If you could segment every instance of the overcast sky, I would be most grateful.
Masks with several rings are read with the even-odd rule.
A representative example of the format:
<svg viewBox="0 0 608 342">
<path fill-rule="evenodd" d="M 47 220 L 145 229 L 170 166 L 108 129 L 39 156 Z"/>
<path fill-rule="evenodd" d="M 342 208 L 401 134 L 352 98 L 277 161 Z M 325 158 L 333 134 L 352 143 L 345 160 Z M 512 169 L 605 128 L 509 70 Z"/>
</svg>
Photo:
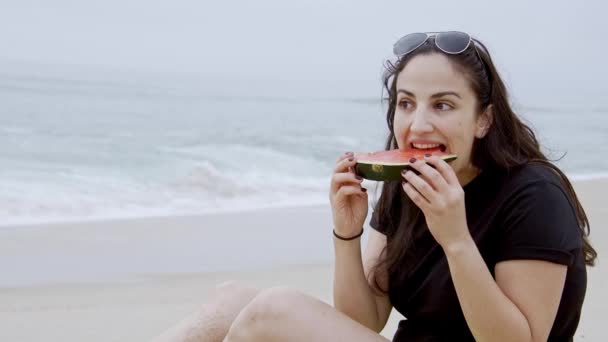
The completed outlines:
<svg viewBox="0 0 608 342">
<path fill-rule="evenodd" d="M 390 57 L 393 42 L 404 34 L 415 31 L 458 30 L 468 31 L 486 43 L 507 80 L 523 87 L 547 86 L 547 76 L 553 79 L 552 84 L 567 90 L 566 84 L 595 84 L 588 89 L 608 89 L 603 82 L 608 76 L 606 64 L 608 48 L 607 6 L 605 1 L 441 1 L 277 0 L 237 1 L 173 0 L 169 1 L 149 0 L 0 0 L 0 62 L 17 61 L 105 66 L 136 69 L 220 74 L 295 80 L 347 79 L 352 80 L 378 80 L 383 59 Z"/>
</svg>

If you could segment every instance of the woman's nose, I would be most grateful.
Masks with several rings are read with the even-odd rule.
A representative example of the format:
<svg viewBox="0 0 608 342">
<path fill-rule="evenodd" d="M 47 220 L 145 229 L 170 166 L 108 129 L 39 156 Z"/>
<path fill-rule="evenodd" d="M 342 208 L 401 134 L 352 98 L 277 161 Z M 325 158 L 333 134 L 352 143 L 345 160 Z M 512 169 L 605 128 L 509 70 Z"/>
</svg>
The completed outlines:
<svg viewBox="0 0 608 342">
<path fill-rule="evenodd" d="M 422 108 L 415 110 L 412 116 L 412 120 L 410 124 L 410 131 L 420 133 L 427 133 L 433 131 L 433 126 L 429 120 L 429 113 Z"/>
</svg>

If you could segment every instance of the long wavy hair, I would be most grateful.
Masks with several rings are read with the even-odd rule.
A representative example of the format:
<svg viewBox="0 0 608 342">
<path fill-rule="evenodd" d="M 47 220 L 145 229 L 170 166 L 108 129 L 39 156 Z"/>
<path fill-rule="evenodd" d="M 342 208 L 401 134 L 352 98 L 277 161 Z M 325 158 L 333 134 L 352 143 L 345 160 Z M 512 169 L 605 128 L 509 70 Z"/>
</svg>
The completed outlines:
<svg viewBox="0 0 608 342">
<path fill-rule="evenodd" d="M 477 98 L 477 114 L 482 114 L 490 104 L 493 110 L 492 123 L 487 133 L 483 138 L 475 139 L 472 149 L 472 164 L 480 169 L 491 168 L 501 170 L 509 170 L 527 163 L 534 162 L 542 164 L 553 170 L 559 177 L 576 210 L 576 214 L 583 239 L 583 252 L 586 265 L 594 266 L 597 253 L 588 241 L 590 230 L 588 218 L 570 182 L 564 173 L 547 158 L 541 151 L 539 143 L 532 129 L 519 119 L 509 104 L 507 90 L 496 69 L 486 47 L 479 41 L 475 39 L 463 53 L 452 55 L 445 54 L 451 62 L 467 79 Z M 375 212 L 379 225 L 386 229 L 387 244 L 381 254 L 378 262 L 370 273 L 377 291 L 387 294 L 389 290 L 379 283 L 379 270 L 388 275 L 392 282 L 401 283 L 407 275 L 405 262 L 412 251 L 413 236 L 426 226 L 422 212 L 407 196 L 403 196 L 400 182 L 384 182 L 381 194 L 375 206 Z M 384 149 L 389 150 L 398 148 L 394 132 L 394 118 L 397 102 L 396 81 L 398 75 L 415 56 L 443 52 L 437 49 L 431 36 L 424 44 L 395 62 L 387 61 L 385 65 L 386 69 L 383 76 L 384 90 L 388 94 L 386 120 L 390 132 Z"/>
</svg>

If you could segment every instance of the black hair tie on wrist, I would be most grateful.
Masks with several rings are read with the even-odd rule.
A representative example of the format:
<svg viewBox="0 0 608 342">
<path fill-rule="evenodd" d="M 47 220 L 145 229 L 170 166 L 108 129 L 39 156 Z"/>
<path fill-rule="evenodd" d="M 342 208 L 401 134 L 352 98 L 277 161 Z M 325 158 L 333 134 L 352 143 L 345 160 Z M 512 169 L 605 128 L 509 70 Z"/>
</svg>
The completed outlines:
<svg viewBox="0 0 608 342">
<path fill-rule="evenodd" d="M 353 240 L 363 235 L 364 229 L 362 228 L 361 232 L 358 234 L 352 237 L 346 238 L 341 236 L 336 233 L 335 228 L 333 231 L 334 236 L 339 239 L 341 240 L 348 241 Z"/>
</svg>

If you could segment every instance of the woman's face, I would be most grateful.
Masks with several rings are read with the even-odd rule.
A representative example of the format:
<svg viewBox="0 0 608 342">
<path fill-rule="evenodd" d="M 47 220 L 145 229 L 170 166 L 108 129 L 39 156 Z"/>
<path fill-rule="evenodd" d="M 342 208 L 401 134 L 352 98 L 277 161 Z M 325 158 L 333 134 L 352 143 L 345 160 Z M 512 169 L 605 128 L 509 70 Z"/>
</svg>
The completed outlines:
<svg viewBox="0 0 608 342">
<path fill-rule="evenodd" d="M 455 154 L 459 157 L 450 164 L 463 186 L 477 175 L 478 171 L 471 163 L 471 155 L 474 139 L 483 137 L 486 133 L 491 113 L 477 114 L 477 102 L 476 97 L 465 75 L 458 71 L 444 54 L 438 53 L 419 55 L 413 58 L 398 75 L 396 87 L 397 93 L 397 103 L 394 119 L 394 132 L 399 149 L 417 148 L 422 149 L 444 145 L 446 153 Z"/>
</svg>

